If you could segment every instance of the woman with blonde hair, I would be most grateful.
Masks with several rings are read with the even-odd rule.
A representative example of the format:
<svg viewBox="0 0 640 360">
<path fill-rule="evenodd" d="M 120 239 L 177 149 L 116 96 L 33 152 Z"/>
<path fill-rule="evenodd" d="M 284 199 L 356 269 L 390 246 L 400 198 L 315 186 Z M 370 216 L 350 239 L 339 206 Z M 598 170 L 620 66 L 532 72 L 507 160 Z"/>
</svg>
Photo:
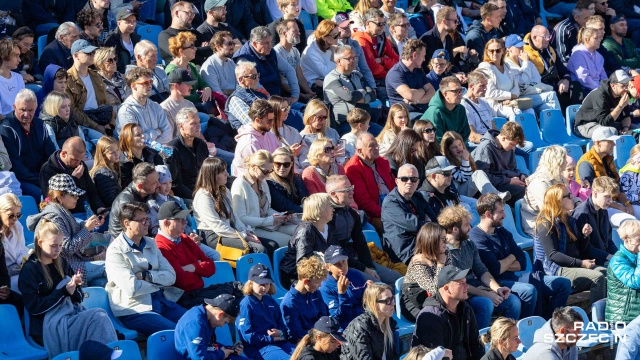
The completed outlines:
<svg viewBox="0 0 640 360">
<path fill-rule="evenodd" d="M 481 360 L 514 360 L 516 359 L 512 354 L 517 351 L 520 344 L 519 333 L 516 320 L 504 317 L 500 317 L 494 321 L 489 331 L 481 336 L 481 341 L 486 344 L 490 344 L 490 350 L 483 356 Z"/>
<path fill-rule="evenodd" d="M 273 157 L 267 150 L 258 150 L 250 156 L 244 159 L 244 173 L 235 179 L 231 188 L 232 204 L 233 210 L 242 223 L 252 227 L 257 237 L 264 237 L 274 240 L 280 247 L 286 246 L 296 227 L 290 222 L 293 214 L 275 211 L 271 206 L 271 196 L 266 179 L 273 171 Z"/>
<path fill-rule="evenodd" d="M 112 137 L 108 136 L 103 136 L 96 145 L 95 157 L 93 166 L 89 173 L 96 186 L 100 198 L 104 204 L 112 204 L 118 194 L 122 191 L 120 167 L 120 150 L 118 141 Z"/>
<path fill-rule="evenodd" d="M 5 193 L 0 196 L 0 212 L 2 247 L 4 248 L 4 256 L 9 277 L 11 278 L 10 287 L 13 291 L 18 291 L 18 280 L 20 271 L 28 255 L 29 250 L 25 244 L 24 230 L 21 223 L 18 220 L 22 217 L 21 209 L 22 205 L 18 197 L 11 193 Z"/>
<path fill-rule="evenodd" d="M 343 335 L 348 342 L 343 345 L 341 359 L 348 360 L 357 360 L 365 358 L 375 360 L 395 360 L 399 358 L 395 350 L 394 339 L 394 330 L 397 322 L 392 318 L 395 310 L 395 296 L 390 285 L 374 283 L 369 285 L 364 292 L 363 301 L 365 312 L 354 319 L 346 328 Z"/>
<path fill-rule="evenodd" d="M 293 344 L 287 341 L 288 336 L 279 305 L 272 296 L 276 293 L 276 287 L 271 275 L 270 267 L 260 264 L 256 264 L 249 269 L 248 279 L 243 288 L 244 297 L 240 303 L 240 311 L 236 323 L 240 339 L 244 346 L 244 354 L 251 359 L 276 360 L 289 359 L 295 348 Z"/>
<path fill-rule="evenodd" d="M 345 175 L 344 167 L 336 162 L 336 156 L 338 151 L 331 140 L 327 138 L 315 139 L 309 148 L 308 159 L 310 166 L 306 167 L 302 173 L 302 179 L 307 189 L 310 194 L 326 192 L 325 184 L 328 177 L 332 175 Z"/>
<path fill-rule="evenodd" d="M 441 146 L 442 152 L 452 166 L 457 166 L 452 172 L 452 179 L 460 195 L 470 197 L 474 197 L 479 191 L 481 194 L 496 193 L 505 201 L 510 200 L 510 194 L 508 191 L 504 192 L 499 192 L 491 183 L 485 172 L 481 170 L 477 170 L 473 158 L 467 149 L 465 144 L 461 135 L 453 131 L 448 131 L 442 136 Z"/>
<path fill-rule="evenodd" d="M 174 36 L 169 39 L 169 50 L 174 59 L 165 67 L 165 71 L 168 76 L 174 69 L 179 67 L 187 71 L 196 82 L 191 89 L 191 94 L 184 98 L 194 103 L 200 112 L 211 113 L 211 110 L 215 109 L 215 105 L 213 102 L 212 90 L 200 75 L 197 66 L 191 61 L 195 60 L 197 48 L 195 44 L 196 37 L 193 33 L 183 31 Z M 198 91 L 203 92 L 198 96 Z"/>
<path fill-rule="evenodd" d="M 125 79 L 121 73 L 117 71 L 117 66 L 118 58 L 114 47 L 104 47 L 96 50 L 94 57 L 94 64 L 102 78 L 107 91 L 107 104 L 118 107 L 126 98 L 126 88 L 127 88 Z"/>
<path fill-rule="evenodd" d="M 70 117 L 71 113 L 71 101 L 69 97 L 66 93 L 55 91 L 51 91 L 44 100 L 40 114 L 40 118 L 44 121 L 47 133 L 59 150 L 66 140 L 73 136 L 80 136 L 79 125 Z"/>
<path fill-rule="evenodd" d="M 332 220 L 334 211 L 331 201 L 330 195 L 326 193 L 319 193 L 311 195 L 304 200 L 303 206 L 302 221 L 297 227 L 288 244 L 288 247 L 283 259 L 280 264 L 279 269 L 281 271 L 283 287 L 287 288 L 292 281 L 298 278 L 297 265 L 301 259 L 313 256 L 316 252 L 324 253 L 330 245 L 339 245 L 335 237 L 335 228 L 329 222 Z"/>
<path fill-rule="evenodd" d="M 578 44 L 572 49 L 572 53 L 567 63 L 567 69 L 571 76 L 571 81 L 576 81 L 581 84 L 585 94 L 600 86 L 600 81 L 608 79 L 607 75 L 604 68 L 604 57 L 597 51 L 600 47 L 601 41 L 604 39 L 599 35 L 598 30 L 592 28 L 582 27 L 578 33 Z"/>
<path fill-rule="evenodd" d="M 318 139 L 325 138 L 330 139 L 334 145 L 338 145 L 340 138 L 338 132 L 329 125 L 329 110 L 326 104 L 320 100 L 316 99 L 312 99 L 307 105 L 305 109 L 303 120 L 305 127 L 300 133 L 302 135 L 303 145 L 309 149 L 314 141 Z M 303 161 L 302 166 L 306 167 L 310 165 L 306 158 L 301 160 Z M 343 149 L 341 153 L 345 153 Z M 345 156 L 343 154 L 339 156 Z"/>
<path fill-rule="evenodd" d="M 589 236 L 594 229 L 587 223 L 582 229 L 577 229 L 576 220 L 568 214 L 574 210 L 574 205 L 570 192 L 565 184 L 555 184 L 548 188 L 545 193 L 543 202 L 536 220 L 534 230 L 534 267 L 544 272 L 546 276 L 552 276 L 565 277 L 571 281 L 571 289 L 575 292 L 590 290 L 590 302 L 594 303 L 607 295 L 606 275 L 607 269 L 601 266 L 613 256 L 591 245 Z M 595 189 L 600 184 L 594 184 Z"/>
<path fill-rule="evenodd" d="M 379 152 L 380 156 L 384 156 L 400 131 L 409 127 L 410 123 L 410 116 L 407 108 L 403 105 L 398 103 L 391 106 L 388 115 L 386 124 L 380 133 L 376 138 L 379 146 Z"/>
<path fill-rule="evenodd" d="M 546 190 L 553 185 L 558 184 L 568 185 L 561 174 L 566 167 L 566 149 L 558 145 L 554 145 L 546 148 L 539 160 L 538 166 L 533 174 L 526 179 L 526 190 L 521 210 L 521 214 L 524 221 L 522 223 L 523 230 L 528 234 L 534 236 L 534 228 L 537 216 L 543 203 Z M 579 201 L 571 196 L 571 199 L 574 203 Z"/>
<path fill-rule="evenodd" d="M 333 50 L 338 44 L 338 39 L 340 31 L 336 22 L 329 20 L 324 20 L 319 23 L 313 34 L 313 39 L 301 55 L 300 64 L 304 76 L 311 88 L 315 93 L 318 99 L 323 99 L 323 81 L 326 74 L 335 69 L 336 64 L 333 60 Z"/>
<path fill-rule="evenodd" d="M 268 102 L 274 108 L 274 123 L 271 130 L 276 136 L 282 147 L 288 147 L 291 151 L 295 159 L 295 171 L 299 173 L 303 170 L 302 162 L 307 158 L 308 149 L 307 145 L 302 141 L 302 137 L 297 129 L 285 123 L 289 116 L 291 109 L 291 104 L 283 97 L 274 95 L 269 98 Z"/>
<path fill-rule="evenodd" d="M 353 23 L 349 25 L 352 31 L 365 31 L 365 23 L 366 25 L 365 15 L 368 10 L 372 8 L 379 9 L 382 5 L 380 0 L 359 0 L 355 6 L 353 11 L 349 12 L 349 19 Z"/>
<path fill-rule="evenodd" d="M 277 211 L 287 211 L 295 213 L 302 213 L 302 200 L 307 197 L 309 193 L 304 183 L 301 175 L 294 172 L 294 153 L 287 147 L 280 147 L 273 152 L 274 164 L 274 171 L 267 180 L 272 198 L 272 207 Z"/>
<path fill-rule="evenodd" d="M 142 129 L 137 123 L 129 123 L 124 126 L 120 132 L 119 137 L 121 156 L 120 166 L 121 176 L 121 185 L 123 189 L 131 183 L 133 169 L 138 163 L 146 162 L 155 165 L 167 165 L 171 171 L 173 179 L 175 177 L 172 157 L 167 156 L 164 152 L 160 152 L 147 146 L 145 142 L 145 137 Z"/>
<path fill-rule="evenodd" d="M 82 306 L 83 295 L 82 286 L 84 273 L 76 272 L 62 256 L 64 236 L 60 228 L 53 222 L 44 217 L 35 232 L 34 245 L 34 253 L 30 255 L 23 267 L 19 281 L 19 286 L 29 318 L 29 334 L 39 345 L 44 345 L 52 358 L 61 353 L 78 349 L 83 342 L 91 340 L 107 343 L 117 340 L 116 332 L 109 318 L 104 310 L 99 308 L 87 309 Z"/>
<path fill-rule="evenodd" d="M 478 68 L 487 78 L 487 88 L 485 96 L 485 100 L 490 104 L 497 116 L 504 117 L 513 121 L 516 115 L 523 112 L 535 115 L 534 109 L 521 110 L 514 101 L 521 97 L 520 88 L 517 79 L 513 75 L 509 64 L 505 62 L 505 58 L 506 52 L 504 40 L 495 38 L 489 40 L 485 45 L 483 62 L 479 64 Z"/>
</svg>

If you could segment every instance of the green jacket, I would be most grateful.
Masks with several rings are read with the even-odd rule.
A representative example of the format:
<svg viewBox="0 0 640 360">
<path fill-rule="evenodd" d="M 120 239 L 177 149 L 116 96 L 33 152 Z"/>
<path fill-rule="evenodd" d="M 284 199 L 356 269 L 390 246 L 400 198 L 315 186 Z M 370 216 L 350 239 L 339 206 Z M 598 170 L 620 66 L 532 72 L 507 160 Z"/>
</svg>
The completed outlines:
<svg viewBox="0 0 640 360">
<path fill-rule="evenodd" d="M 350 1 L 344 0 L 316 0 L 317 10 L 317 15 L 324 19 L 333 19 L 337 12 L 347 12 L 354 9 L 349 2 Z"/>
<path fill-rule="evenodd" d="M 607 272 L 607 298 L 605 314 L 605 318 L 607 322 L 614 321 L 621 321 L 629 323 L 640 315 L 640 268 L 638 265 L 638 255 L 632 253 L 623 246 L 620 246 L 620 248 L 610 260 Z"/>
<path fill-rule="evenodd" d="M 432 121 L 436 130 L 436 140 L 439 145 L 445 132 L 450 131 L 454 131 L 461 135 L 465 144 L 468 142 L 468 138 L 470 134 L 470 129 L 467 118 L 465 108 L 459 104 L 452 110 L 447 109 L 444 103 L 443 95 L 439 89 L 429 102 L 429 106 L 421 119 L 427 119 Z"/>
<path fill-rule="evenodd" d="M 640 55 L 636 49 L 636 47 L 631 40 L 627 38 L 623 38 L 623 44 L 621 45 L 616 42 L 611 36 L 607 36 L 603 42 L 603 46 L 614 56 L 616 62 L 621 66 L 630 67 L 631 69 L 635 69 L 640 68 Z M 623 45 L 626 50 L 627 56 L 624 56 Z"/>
</svg>

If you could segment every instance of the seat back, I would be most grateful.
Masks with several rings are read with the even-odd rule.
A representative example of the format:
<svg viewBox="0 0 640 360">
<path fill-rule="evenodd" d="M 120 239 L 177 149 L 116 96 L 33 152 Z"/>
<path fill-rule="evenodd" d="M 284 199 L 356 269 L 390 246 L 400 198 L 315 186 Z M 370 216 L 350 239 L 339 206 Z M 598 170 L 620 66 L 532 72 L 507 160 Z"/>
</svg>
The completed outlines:
<svg viewBox="0 0 640 360">
<path fill-rule="evenodd" d="M 605 320 L 606 299 L 602 299 L 593 303 L 591 307 L 592 316 L 592 320 L 595 322 L 604 322 Z"/>
<path fill-rule="evenodd" d="M 23 227 L 25 239 L 25 244 L 28 245 L 32 243 L 34 238 L 34 233 L 27 228 L 26 224 L 26 220 L 28 216 L 40 213 L 38 207 L 34 198 L 30 196 L 23 195 L 18 197 L 22 205 L 21 210 L 22 216 L 19 220 Z"/>
<path fill-rule="evenodd" d="M 368 243 L 373 242 L 378 248 L 382 249 L 382 245 L 381 242 L 380 237 L 376 231 L 365 230 L 364 232 L 363 230 L 363 234 L 367 242 Z"/>
<path fill-rule="evenodd" d="M 395 295 L 394 295 L 396 302 L 396 315 L 398 318 L 402 318 L 401 311 L 400 303 L 401 299 L 401 291 L 404 279 L 404 277 L 400 277 L 402 278 L 397 279 L 395 283 Z"/>
<path fill-rule="evenodd" d="M 612 232 L 612 240 L 619 250 L 623 242 L 617 230 L 618 229 L 613 229 Z"/>
<path fill-rule="evenodd" d="M 533 239 L 530 237 L 521 235 L 517 230 L 514 218 L 513 213 L 509 205 L 505 204 L 504 207 L 505 217 L 503 221 L 503 227 L 507 230 L 512 234 L 515 241 L 518 246 L 523 249 L 527 249 L 533 246 Z"/>
<path fill-rule="evenodd" d="M 616 165 L 618 169 L 621 169 L 626 163 L 630 157 L 631 150 L 636 144 L 635 138 L 630 135 L 623 135 L 616 141 L 616 145 L 614 149 L 614 160 Z"/>
<path fill-rule="evenodd" d="M 547 321 L 543 318 L 538 316 L 531 316 L 518 321 L 517 325 L 519 332 L 519 336 L 522 343 L 526 350 L 533 345 L 533 342 L 535 331 L 542 327 Z"/>
<path fill-rule="evenodd" d="M 460 201 L 463 206 L 465 206 L 472 216 L 471 221 L 471 225 L 472 227 L 476 226 L 479 222 L 479 216 L 477 213 L 476 207 L 477 199 L 461 195 L 460 197 Z"/>
<path fill-rule="evenodd" d="M 572 143 L 572 141 L 568 134 L 564 131 L 557 131 L 560 127 L 564 128 L 566 127 L 564 118 L 560 110 L 555 110 L 551 109 L 549 110 L 545 110 L 540 113 L 540 126 L 543 139 L 550 144 L 559 145 L 570 143 Z"/>
<path fill-rule="evenodd" d="M 148 40 L 155 44 L 155 45 L 159 50 L 158 40 L 160 32 L 164 29 L 158 25 L 147 25 L 138 27 L 135 31 L 141 36 L 141 40 Z M 158 64 L 162 61 L 158 53 Z"/>
<path fill-rule="evenodd" d="M 515 115 L 515 122 L 521 125 L 525 136 L 526 140 L 532 142 L 538 149 L 551 145 L 542 138 L 540 129 L 537 122 L 535 115 L 527 113 L 523 113 Z"/>
<path fill-rule="evenodd" d="M 147 342 L 147 360 L 179 360 L 183 357 L 176 351 L 174 342 L 175 330 L 163 330 L 155 333 L 148 337 Z"/>
<path fill-rule="evenodd" d="M 79 352 L 77 351 L 69 351 L 71 352 L 66 352 L 58 355 L 53 358 L 52 360 L 79 360 Z"/>
<path fill-rule="evenodd" d="M 47 35 L 43 35 L 39 37 L 38 38 L 37 42 L 38 52 L 38 60 L 41 57 L 45 47 L 46 47 L 47 43 Z"/>
<path fill-rule="evenodd" d="M 516 168 L 526 175 L 530 175 L 530 172 L 528 167 L 527 166 L 525 158 L 521 156 L 517 155 L 516 156 Z"/>
<path fill-rule="evenodd" d="M 28 345 L 27 344 L 27 348 L 29 345 L 35 349 L 46 350 L 43 346 L 37 343 L 33 340 L 29 334 L 30 332 L 30 316 L 25 306 L 23 319 L 24 321 L 24 336 Z"/>
<path fill-rule="evenodd" d="M 117 360 L 142 360 L 142 357 L 140 353 L 140 350 L 136 342 L 131 340 L 119 340 L 107 344 L 115 350 L 122 350 L 122 355 Z M 162 359 L 172 360 L 176 360 L 181 358 L 162 357 Z M 172 340 L 171 344 L 174 349 L 174 344 Z"/>
<path fill-rule="evenodd" d="M 261 253 L 250 253 L 239 258 L 236 262 L 236 276 L 237 280 L 243 284 L 247 282 L 248 278 L 248 274 L 251 267 L 257 264 L 261 264 L 269 268 L 272 275 L 274 273 L 272 265 L 270 260 L 267 254 Z"/>
<path fill-rule="evenodd" d="M 509 120 L 508 119 L 503 117 L 494 117 L 493 120 L 496 124 L 496 127 L 499 131 L 505 123 Z"/>
<path fill-rule="evenodd" d="M 87 287 L 83 289 L 84 296 L 82 304 L 88 309 L 95 308 L 101 308 L 106 312 L 111 320 L 114 327 L 118 332 L 124 335 L 125 339 L 130 340 L 137 339 L 137 331 L 126 328 L 114 315 L 111 309 L 107 293 L 105 289 L 100 287 Z"/>
<path fill-rule="evenodd" d="M 273 270 L 274 268 L 273 275 L 274 281 L 276 285 L 283 289 L 279 268 L 279 266 L 284 257 L 288 247 L 281 247 L 274 252 L 273 257 Z"/>
<path fill-rule="evenodd" d="M 545 149 L 543 148 L 541 149 L 537 149 L 529 154 L 529 166 L 531 173 L 534 173 L 537 168 L 539 162 Z"/>
<path fill-rule="evenodd" d="M 581 308 L 577 306 L 572 306 L 572 309 L 579 313 L 583 319 L 584 323 L 584 326 L 585 328 L 590 321 L 587 313 Z"/>
<path fill-rule="evenodd" d="M 568 155 L 570 156 L 577 162 L 583 154 L 584 153 L 581 146 L 580 146 L 576 144 L 565 144 L 564 147 Z"/>
<path fill-rule="evenodd" d="M 231 332 L 228 324 L 223 325 L 225 326 L 219 326 L 215 328 L 216 340 L 219 343 L 223 345 L 230 346 L 234 344 L 231 334 Z"/>
<path fill-rule="evenodd" d="M 479 332 L 479 337 L 481 338 L 483 334 L 489 333 L 491 328 L 489 327 L 485 327 L 487 328 L 480 329 Z M 490 343 L 485 343 L 484 346 L 485 353 L 489 351 L 490 349 Z"/>
<path fill-rule="evenodd" d="M 13 305 L 5 304 L 0 304 L 0 320 L 1 318 L 4 326 L 0 326 L 0 348 L 10 345 L 13 347 L 19 346 L 24 348 L 29 346 L 22 330 L 20 319 L 16 309 Z M 28 322 L 28 315 L 25 311 L 25 322 Z M 25 331 L 29 331 L 27 327 Z"/>
<path fill-rule="evenodd" d="M 204 283 L 204 287 L 207 287 L 211 285 L 222 284 L 222 283 L 231 282 L 235 281 L 235 277 L 231 266 L 229 262 L 225 261 L 215 261 L 215 266 L 216 270 L 213 276 L 207 278 L 203 278 Z"/>
<path fill-rule="evenodd" d="M 577 105 L 571 105 L 567 107 L 565 112 L 566 122 L 566 126 L 567 134 L 575 136 L 577 136 L 574 131 L 575 118 L 578 111 L 581 105 L 579 104 Z"/>
</svg>

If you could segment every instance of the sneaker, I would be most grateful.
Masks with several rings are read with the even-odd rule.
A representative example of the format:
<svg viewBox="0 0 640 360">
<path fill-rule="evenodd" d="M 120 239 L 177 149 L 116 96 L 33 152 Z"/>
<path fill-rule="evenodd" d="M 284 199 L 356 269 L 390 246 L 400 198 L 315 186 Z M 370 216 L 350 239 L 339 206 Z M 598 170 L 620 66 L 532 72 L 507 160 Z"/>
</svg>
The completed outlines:
<svg viewBox="0 0 640 360">
<path fill-rule="evenodd" d="M 499 197 L 505 202 L 509 201 L 511 199 L 511 195 L 509 191 L 504 191 L 506 192 L 502 192 L 498 193 Z"/>
</svg>

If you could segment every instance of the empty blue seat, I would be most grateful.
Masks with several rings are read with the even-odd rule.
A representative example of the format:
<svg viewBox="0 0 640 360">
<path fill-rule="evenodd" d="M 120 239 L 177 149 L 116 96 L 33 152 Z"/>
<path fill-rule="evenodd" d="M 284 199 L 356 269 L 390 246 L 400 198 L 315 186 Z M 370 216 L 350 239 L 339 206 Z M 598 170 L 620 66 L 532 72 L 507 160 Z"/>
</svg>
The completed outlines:
<svg viewBox="0 0 640 360">
<path fill-rule="evenodd" d="M 41 57 L 45 47 L 46 47 L 47 43 L 47 35 L 43 35 L 39 37 L 37 41 L 38 53 L 38 60 Z"/>
<path fill-rule="evenodd" d="M 493 120 L 494 120 L 496 124 L 496 127 L 499 131 L 505 123 L 509 120 L 503 117 L 494 117 Z"/>
<path fill-rule="evenodd" d="M 516 155 L 516 168 L 522 172 L 523 173 L 527 175 L 527 176 L 531 174 L 527 165 L 526 161 L 522 156 Z"/>
<path fill-rule="evenodd" d="M 538 125 L 535 115 L 527 113 L 522 113 L 515 116 L 515 122 L 521 125 L 525 136 L 526 140 L 532 142 L 536 148 L 541 148 L 549 146 L 550 144 L 542 138 L 540 129 Z"/>
<path fill-rule="evenodd" d="M 626 163 L 630 157 L 631 150 L 636 144 L 635 138 L 630 135 L 622 135 L 616 142 L 613 155 L 615 163 L 618 169 L 621 169 Z"/>
<path fill-rule="evenodd" d="M 365 222 L 367 223 L 363 224 L 362 228 L 363 232 L 365 230 L 375 231 L 375 229 L 369 222 Z"/>
<path fill-rule="evenodd" d="M 176 351 L 174 342 L 175 330 L 163 330 L 155 333 L 148 337 L 147 342 L 147 360 L 181 360 L 182 356 Z"/>
<path fill-rule="evenodd" d="M 534 173 L 537 168 L 538 164 L 545 149 L 541 149 L 537 149 L 529 154 L 529 168 L 531 169 L 531 173 Z"/>
<path fill-rule="evenodd" d="M 568 155 L 570 156 L 577 162 L 580 157 L 584 154 L 582 147 L 576 144 L 565 144 L 564 147 Z"/>
<path fill-rule="evenodd" d="M 572 144 L 585 145 L 590 141 L 587 139 L 582 139 L 573 137 L 569 135 L 564 131 L 558 131 L 559 128 L 566 128 L 565 120 L 560 110 L 545 110 L 540 113 L 540 125 L 542 132 L 542 136 L 545 141 L 552 144 L 562 145 L 565 144 Z"/>
<path fill-rule="evenodd" d="M 111 347 L 115 350 L 122 350 L 122 355 L 117 360 L 142 360 L 141 353 L 140 355 L 140 350 L 136 342 L 131 340 L 120 340 L 112 342 L 107 345 Z M 172 360 L 171 358 L 167 357 L 162 357 L 165 359 Z"/>
<path fill-rule="evenodd" d="M 607 343 L 613 340 L 613 336 L 610 330 L 598 330 L 596 325 L 593 329 L 589 326 L 590 322 L 589 318 L 586 312 L 582 308 L 575 306 L 571 308 L 580 314 L 584 322 L 583 327 L 581 334 L 585 334 L 588 335 L 577 341 L 577 346 L 581 348 L 586 348 L 595 346 L 601 344 Z"/>
<path fill-rule="evenodd" d="M 130 340 L 135 340 L 138 336 L 136 331 L 127 328 L 114 316 L 110 306 L 107 293 L 105 289 L 100 287 L 87 287 L 83 289 L 84 295 L 83 304 L 87 309 L 96 308 L 100 308 L 106 311 L 114 327 L 119 333 L 123 334 L 125 339 Z"/>
<path fill-rule="evenodd" d="M 273 259 L 273 277 L 276 284 L 278 286 L 283 289 L 285 289 L 282 284 L 279 268 L 279 266 L 285 255 L 286 251 L 289 248 L 285 247 L 281 247 L 274 252 Z"/>
<path fill-rule="evenodd" d="M 530 237 L 524 230 L 521 213 L 522 207 L 522 206 L 524 199 L 519 199 L 515 204 L 514 218 L 517 232 L 519 234 L 524 237 Z"/>
<path fill-rule="evenodd" d="M 39 360 L 48 358 L 48 353 L 44 348 L 31 346 L 27 341 L 23 332 L 19 316 L 14 306 L 3 303 L 0 307 L 0 320 L 1 318 L 4 326 L 0 326 L 0 359 L 25 360 Z M 29 316 L 25 311 L 25 322 Z"/>
<path fill-rule="evenodd" d="M 53 358 L 52 360 L 79 360 L 79 352 L 77 351 L 69 351 L 71 352 L 66 352 L 58 355 Z"/>
<path fill-rule="evenodd" d="M 382 246 L 380 237 L 376 231 L 365 230 L 364 232 L 363 230 L 363 234 L 367 242 L 368 243 L 369 243 L 373 242 L 378 248 L 382 249 Z"/>
<path fill-rule="evenodd" d="M 23 227 L 25 239 L 25 244 L 28 245 L 32 243 L 34 238 L 34 233 L 28 229 L 26 225 L 26 221 L 27 217 L 31 215 L 38 214 L 39 210 L 36 202 L 32 196 L 19 196 L 19 199 L 22 205 L 21 210 L 22 216 L 19 220 Z"/>
<path fill-rule="evenodd" d="M 517 327 L 519 331 L 519 336 L 523 346 L 524 346 L 525 350 L 532 346 L 535 332 L 537 330 L 544 325 L 547 321 L 543 318 L 538 316 L 532 316 L 519 320 L 517 323 Z"/>
<path fill-rule="evenodd" d="M 533 247 L 533 238 L 525 235 L 521 235 L 517 230 L 514 218 L 513 213 L 509 205 L 505 204 L 504 207 L 505 217 L 503 221 L 503 227 L 510 232 L 513 236 L 514 240 L 518 246 L 522 249 L 527 249 Z"/>
<path fill-rule="evenodd" d="M 302 21 L 304 28 L 305 31 L 313 31 L 314 29 L 313 23 L 310 14 L 305 10 L 301 10 L 299 16 L 300 21 Z"/>
<path fill-rule="evenodd" d="M 207 278 L 203 278 L 205 288 L 206 287 L 212 285 L 220 284 L 228 282 L 232 282 L 236 280 L 231 266 L 229 262 L 225 261 L 216 261 L 215 266 L 216 270 L 213 276 Z"/>
<path fill-rule="evenodd" d="M 577 104 L 578 105 L 571 105 L 567 107 L 565 111 L 566 131 L 568 135 L 575 137 L 580 137 L 574 131 L 575 119 L 577 112 L 578 112 L 581 105 Z"/>
</svg>

